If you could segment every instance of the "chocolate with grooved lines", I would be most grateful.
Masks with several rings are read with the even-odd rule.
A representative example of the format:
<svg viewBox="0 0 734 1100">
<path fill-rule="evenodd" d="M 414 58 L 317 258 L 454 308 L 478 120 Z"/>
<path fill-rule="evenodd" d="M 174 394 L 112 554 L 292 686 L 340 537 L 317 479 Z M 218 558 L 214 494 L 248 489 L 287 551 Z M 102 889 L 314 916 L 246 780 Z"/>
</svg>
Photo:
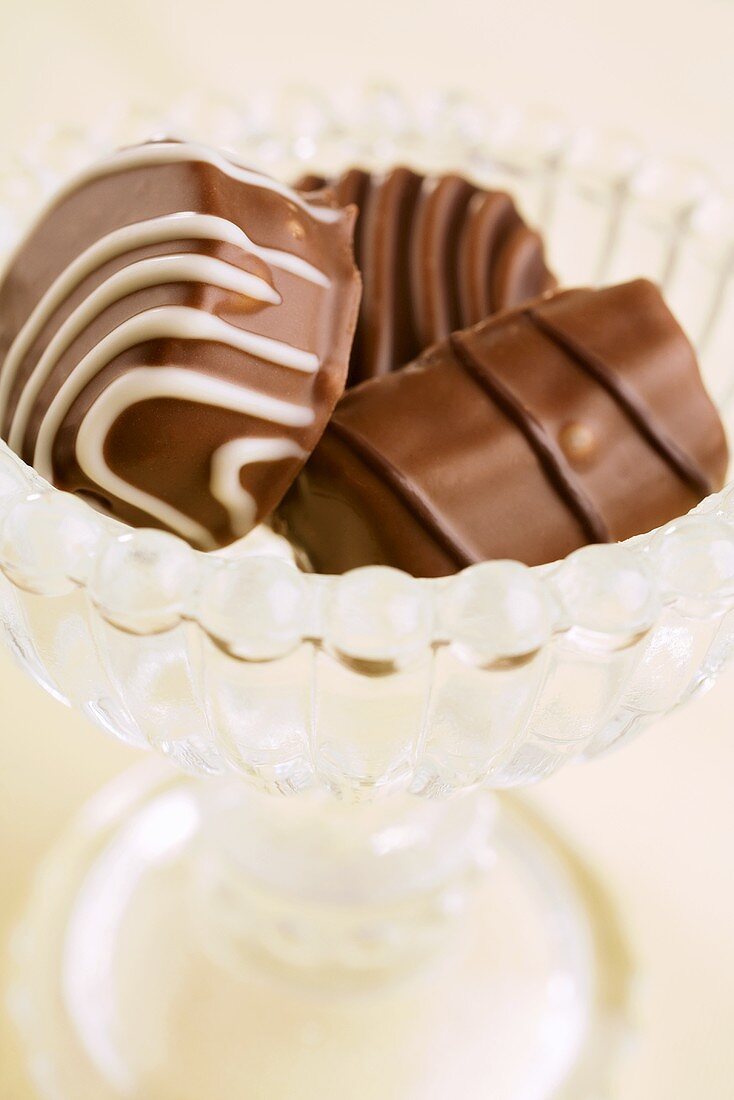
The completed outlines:
<svg viewBox="0 0 734 1100">
<path fill-rule="evenodd" d="M 478 323 L 496 312 L 516 306 L 553 288 L 556 283 L 545 264 L 542 240 L 522 219 L 508 193 L 484 190 L 457 175 L 424 176 L 401 166 L 382 174 L 352 168 L 336 178 L 305 176 L 295 186 L 309 192 L 328 185 L 342 204 L 354 204 L 360 210 L 355 233 L 355 255 L 364 283 L 360 318 L 351 359 L 349 385 L 353 385 L 403 366 L 432 344 L 447 338 L 451 331 Z"/>
<path fill-rule="evenodd" d="M 565 290 L 452 335 L 401 371 L 365 383 L 344 394 L 321 441 L 283 503 L 281 512 L 292 537 L 304 548 L 316 570 L 336 573 L 381 562 L 420 576 L 442 576 L 484 559 L 511 558 L 533 565 L 554 561 L 586 543 L 625 539 L 676 518 L 724 483 L 728 451 L 722 425 L 701 381 L 693 349 L 653 284 L 639 280 L 610 288 Z"/>
<path fill-rule="evenodd" d="M 345 384 L 360 294 L 352 247 L 354 215 L 326 196 L 306 196 L 201 145 L 163 141 L 124 149 L 87 169 L 68 185 L 27 236 L 0 286 L 0 430 L 13 449 L 58 487 L 81 494 L 131 525 L 169 528 L 203 549 L 227 545 L 272 511 L 314 447 Z"/>
</svg>

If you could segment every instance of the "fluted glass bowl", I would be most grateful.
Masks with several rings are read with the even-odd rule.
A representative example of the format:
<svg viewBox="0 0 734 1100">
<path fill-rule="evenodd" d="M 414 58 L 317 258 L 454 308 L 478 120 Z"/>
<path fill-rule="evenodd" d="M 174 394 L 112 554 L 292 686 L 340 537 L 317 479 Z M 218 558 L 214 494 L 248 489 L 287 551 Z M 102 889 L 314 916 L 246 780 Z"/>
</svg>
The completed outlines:
<svg viewBox="0 0 734 1100">
<path fill-rule="evenodd" d="M 444 580 L 420 580 L 382 566 L 333 577 L 304 572 L 289 544 L 265 527 L 219 555 L 198 553 L 172 534 L 126 528 L 53 488 L 0 444 L 0 628 L 15 659 L 47 690 L 129 744 L 152 747 L 202 783 L 167 769 L 101 793 L 44 868 L 16 945 L 12 1000 L 39 1093 L 57 1100 L 240 1100 L 245 1095 L 322 1100 L 341 1073 L 350 1096 L 402 1100 L 492 1095 L 493 1100 L 600 1097 L 626 1020 L 629 969 L 613 915 L 572 858 L 518 802 L 493 790 L 523 786 L 620 743 L 711 684 L 734 651 L 734 487 L 712 496 L 687 516 L 625 544 L 588 547 L 541 569 L 506 561 L 480 564 Z M 551 265 L 565 285 L 615 282 L 643 275 L 656 279 L 698 348 L 707 384 L 726 418 L 734 380 L 734 233 L 731 209 L 697 168 L 646 157 L 625 136 L 568 130 L 551 116 L 492 110 L 455 95 L 410 102 L 380 89 L 327 100 L 306 91 L 236 104 L 193 101 L 161 116 L 126 110 L 90 129 L 42 134 L 0 177 L 0 248 L 6 254 L 44 199 L 73 171 L 113 147 L 159 134 L 197 138 L 287 179 L 357 163 L 458 170 L 489 186 L 508 188 L 546 236 Z M 374 986 L 437 963 L 430 980 L 367 1000 L 340 1000 L 334 989 Z M 319 987 L 318 995 L 266 983 L 256 965 Z"/>
<path fill-rule="evenodd" d="M 154 747 L 190 773 L 237 774 L 267 791 L 288 795 L 319 786 L 360 797 L 396 788 L 433 796 L 476 786 L 503 787 L 530 783 L 573 761 L 606 751 L 710 684 L 730 656 L 734 594 L 734 494 L 729 487 L 663 529 L 626 543 L 586 548 L 551 566 L 532 569 L 510 562 L 487 562 L 444 580 L 418 580 L 386 567 L 365 568 L 337 578 L 297 570 L 288 544 L 264 529 L 256 532 L 234 553 L 216 556 L 195 552 L 173 535 L 112 524 L 79 500 L 51 488 L 4 447 L 0 448 L 0 619 L 10 651 L 45 688 L 130 743 Z M 707 384 L 725 413 L 734 379 L 734 277 L 731 211 L 695 166 L 664 163 L 642 155 L 622 136 L 566 131 L 550 118 L 491 111 L 454 96 L 410 104 L 385 89 L 336 102 L 296 93 L 244 105 L 190 104 L 155 122 L 131 111 L 88 131 L 41 135 L 0 180 L 0 219 L 6 251 L 44 197 L 71 171 L 113 146 L 159 132 L 225 144 L 239 158 L 289 178 L 304 170 L 406 161 L 424 168 L 454 168 L 489 186 L 509 187 L 546 234 L 551 263 L 565 285 L 617 281 L 641 275 L 657 280 L 698 348 Z"/>
</svg>

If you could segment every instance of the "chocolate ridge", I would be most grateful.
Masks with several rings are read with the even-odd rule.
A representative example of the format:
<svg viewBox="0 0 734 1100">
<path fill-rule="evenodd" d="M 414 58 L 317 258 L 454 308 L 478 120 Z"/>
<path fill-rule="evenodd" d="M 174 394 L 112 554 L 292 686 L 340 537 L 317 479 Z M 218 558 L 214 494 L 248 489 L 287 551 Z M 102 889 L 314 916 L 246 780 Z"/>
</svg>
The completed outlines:
<svg viewBox="0 0 734 1100">
<path fill-rule="evenodd" d="M 332 417 L 327 433 L 335 436 L 365 463 L 397 496 L 403 500 L 425 529 L 461 568 L 477 563 L 482 557 L 467 548 L 444 521 L 443 517 L 432 506 L 429 500 L 419 489 L 416 484 L 383 455 L 359 432 Z"/>
<path fill-rule="evenodd" d="M 358 334 L 362 358 L 371 365 L 367 376 L 386 374 L 416 353 L 412 338 L 412 321 L 405 290 L 410 278 L 408 263 L 409 247 L 417 198 L 423 178 L 406 168 L 397 168 L 390 173 L 381 187 L 367 190 L 360 212 L 361 234 L 359 249 L 363 288 Z"/>
<path fill-rule="evenodd" d="M 460 272 L 460 251 L 462 240 L 462 228 L 466 222 L 468 207 L 476 190 L 469 182 L 458 176 L 448 175 L 436 180 L 424 180 L 415 213 L 412 229 L 411 252 L 411 295 L 416 332 L 420 346 L 427 347 L 447 338 L 460 322 L 458 307 L 458 278 L 453 275 Z"/>
<path fill-rule="evenodd" d="M 681 479 L 703 497 L 713 492 L 712 483 L 699 464 L 676 443 L 656 421 L 647 405 L 617 372 L 613 371 L 603 359 L 588 349 L 535 309 L 531 308 L 523 311 L 536 328 L 568 355 L 606 390 L 643 436 Z"/>
<path fill-rule="evenodd" d="M 461 327 L 469 327 L 484 315 L 501 309 L 503 305 L 501 290 L 502 280 L 495 277 L 497 268 L 513 223 L 513 204 L 508 194 L 501 192 L 476 192 L 469 205 L 460 247 L 460 264 L 458 274 L 461 305 Z"/>
<path fill-rule="evenodd" d="M 537 419 L 492 372 L 490 367 L 476 356 L 466 344 L 460 334 L 453 334 L 450 338 L 450 346 L 459 364 L 521 432 L 536 456 L 548 479 L 558 494 L 574 515 L 588 539 L 597 542 L 610 542 L 610 534 L 607 525 L 574 475 L 569 465 L 547 431 Z"/>
</svg>

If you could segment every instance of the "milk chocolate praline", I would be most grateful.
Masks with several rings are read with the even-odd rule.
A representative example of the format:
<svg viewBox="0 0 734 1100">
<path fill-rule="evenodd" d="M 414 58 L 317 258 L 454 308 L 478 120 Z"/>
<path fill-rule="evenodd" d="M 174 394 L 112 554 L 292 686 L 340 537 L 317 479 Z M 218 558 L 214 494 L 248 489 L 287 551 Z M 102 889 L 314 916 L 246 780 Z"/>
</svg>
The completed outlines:
<svg viewBox="0 0 734 1100">
<path fill-rule="evenodd" d="M 272 511 L 315 445 L 344 386 L 359 298 L 359 280 L 352 257 L 353 211 L 344 211 L 328 196 L 308 198 L 205 147 L 165 141 L 119 151 L 72 182 L 43 215 L 21 245 L 0 287 L 0 428 L 12 447 L 58 487 L 80 494 L 132 525 L 167 527 L 205 549 L 230 543 Z"/>
<path fill-rule="evenodd" d="M 723 483 L 727 461 L 726 441 L 719 418 L 702 385 L 693 349 L 652 283 L 639 280 L 603 290 L 567 290 L 477 325 L 432 348 L 406 369 L 365 383 L 343 396 L 328 428 L 281 510 L 292 536 L 304 548 L 316 570 L 334 573 L 377 562 L 398 567 L 419 576 L 441 576 L 487 558 L 512 558 L 534 565 L 558 559 L 588 542 L 626 539 L 682 514 Z"/>
<path fill-rule="evenodd" d="M 453 330 L 480 322 L 492 314 L 517 305 L 554 287 L 556 282 L 546 266 L 541 236 L 524 222 L 509 193 L 484 189 L 456 174 L 422 175 L 405 167 L 370 173 L 355 167 L 334 178 L 304 176 L 296 185 L 310 191 L 328 186 L 342 204 L 353 204 L 360 210 L 355 231 L 355 256 L 363 278 L 363 294 L 349 374 L 350 386 L 402 367 L 427 347 L 446 338 Z"/>
</svg>

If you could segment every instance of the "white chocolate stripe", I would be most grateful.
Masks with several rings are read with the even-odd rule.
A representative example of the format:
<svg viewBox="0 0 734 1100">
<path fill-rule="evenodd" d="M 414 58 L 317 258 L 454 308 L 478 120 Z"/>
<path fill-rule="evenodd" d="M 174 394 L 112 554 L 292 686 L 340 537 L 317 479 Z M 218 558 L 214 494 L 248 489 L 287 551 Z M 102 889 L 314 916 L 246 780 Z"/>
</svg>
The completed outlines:
<svg viewBox="0 0 734 1100">
<path fill-rule="evenodd" d="M 3 416 L 19 367 L 40 332 L 62 303 L 85 278 L 104 264 L 134 249 L 163 242 L 188 239 L 216 240 L 236 246 L 276 267 L 320 285 L 329 286 L 331 280 L 311 264 L 295 255 L 255 245 L 238 226 L 224 218 L 187 212 L 178 212 L 123 227 L 101 238 L 82 253 L 60 274 L 37 304 L 8 351 L 0 372 L 0 421 Z"/>
<path fill-rule="evenodd" d="M 113 424 L 126 409 L 137 403 L 156 398 L 187 400 L 289 425 L 309 423 L 313 416 L 309 409 L 288 404 L 233 383 L 179 367 L 139 367 L 119 376 L 100 394 L 83 419 L 77 435 L 76 452 L 80 467 L 100 490 L 150 515 L 169 528 L 205 549 L 213 549 L 215 542 L 210 533 L 199 523 L 157 497 L 130 484 L 109 468 L 104 455 L 105 442 Z M 235 512 L 248 503 L 245 491 L 238 497 L 230 481 L 233 452 L 229 443 L 219 449 L 225 452 L 221 461 L 215 452 L 212 461 L 213 494 L 232 511 L 234 528 Z M 234 443 L 278 443 L 277 457 L 303 457 L 300 448 L 286 440 L 238 440 Z M 253 449 L 250 456 L 241 451 L 241 463 L 259 461 L 272 456 L 274 452 Z M 243 529 L 244 525 L 237 519 L 237 526 Z"/>
<path fill-rule="evenodd" d="M 141 343 L 157 339 L 198 340 L 222 343 L 276 364 L 307 373 L 314 373 L 320 368 L 318 357 L 279 341 L 247 332 L 213 315 L 189 307 L 165 306 L 145 311 L 124 322 L 104 338 L 75 366 L 59 389 L 44 415 L 36 439 L 33 464 L 41 475 L 52 481 L 51 455 L 56 436 L 70 408 L 86 387 L 111 360 Z M 250 414 L 293 426 L 304 426 L 313 422 L 314 414 L 310 408 L 258 394 L 260 411 Z M 218 382 L 215 377 L 200 375 L 201 392 Z M 256 392 L 232 385 L 250 395 Z"/>
<path fill-rule="evenodd" d="M 285 438 L 242 437 L 231 441 L 218 448 L 212 456 L 211 471 L 211 493 L 228 510 L 232 531 L 238 537 L 247 534 L 256 522 L 257 505 L 254 498 L 241 484 L 241 471 L 247 465 L 263 462 L 273 462 L 288 458 L 303 460 L 307 459 L 307 452 L 292 440 Z"/>
<path fill-rule="evenodd" d="M 187 253 L 148 258 L 131 264 L 117 272 L 95 289 L 69 316 L 56 333 L 31 373 L 21 393 L 8 434 L 8 444 L 17 454 L 21 451 L 28 421 L 37 398 L 57 362 L 81 332 L 108 307 L 126 296 L 139 290 L 172 282 L 197 282 L 214 286 L 273 304 L 281 303 L 281 296 L 264 280 L 223 261 L 194 253 Z"/>
<path fill-rule="evenodd" d="M 55 201 L 63 197 L 78 186 L 113 173 L 150 165 L 161 165 L 191 161 L 210 164 L 226 175 L 248 185 L 271 191 L 286 199 L 316 220 L 333 224 L 343 216 L 343 211 L 337 208 L 316 205 L 304 199 L 298 192 L 265 174 L 233 162 L 211 147 L 198 143 L 162 141 L 155 141 L 144 144 L 121 149 L 110 156 L 89 166 L 57 194 Z"/>
</svg>

